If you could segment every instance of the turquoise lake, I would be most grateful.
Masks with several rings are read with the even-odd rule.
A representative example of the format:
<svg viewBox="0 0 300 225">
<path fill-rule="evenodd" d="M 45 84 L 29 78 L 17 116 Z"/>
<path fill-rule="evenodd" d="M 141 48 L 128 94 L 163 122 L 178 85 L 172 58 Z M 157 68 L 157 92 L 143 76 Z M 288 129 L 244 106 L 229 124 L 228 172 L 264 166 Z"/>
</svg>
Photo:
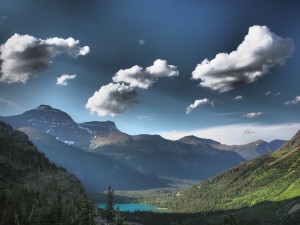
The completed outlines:
<svg viewBox="0 0 300 225">
<path fill-rule="evenodd" d="M 154 206 L 146 204 L 136 203 L 121 203 L 119 204 L 115 204 L 113 205 L 114 209 L 125 212 L 145 211 L 162 212 L 164 211 L 160 210 Z M 106 208 L 105 207 L 105 204 L 99 204 L 98 207 L 102 209 Z"/>
</svg>

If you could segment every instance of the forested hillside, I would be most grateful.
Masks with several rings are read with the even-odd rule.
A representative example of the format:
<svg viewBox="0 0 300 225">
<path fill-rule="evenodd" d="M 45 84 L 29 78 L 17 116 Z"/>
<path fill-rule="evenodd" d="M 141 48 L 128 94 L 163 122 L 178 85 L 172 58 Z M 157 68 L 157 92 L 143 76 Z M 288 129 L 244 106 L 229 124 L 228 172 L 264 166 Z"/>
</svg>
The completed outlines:
<svg viewBox="0 0 300 225">
<path fill-rule="evenodd" d="M 63 168 L 59 168 L 45 157 L 43 153 L 39 152 L 33 144 L 24 133 L 18 131 L 14 131 L 10 126 L 0 121 L 0 212 L 0 225 L 17 224 L 17 225 L 70 224 L 88 224 L 94 220 L 93 215 L 93 206 L 86 197 L 84 190 L 78 179 L 77 179 Z"/>
<path fill-rule="evenodd" d="M 215 177 L 205 181 L 191 188 L 175 194 L 162 204 L 167 207 L 171 210 L 177 212 L 208 212 L 222 210 L 235 209 L 252 206 L 258 203 L 267 201 L 274 202 L 291 199 L 300 195 L 300 130 L 292 140 L 278 150 L 274 152 L 251 161 L 246 162 Z M 290 204 L 290 208 L 295 204 Z"/>
</svg>

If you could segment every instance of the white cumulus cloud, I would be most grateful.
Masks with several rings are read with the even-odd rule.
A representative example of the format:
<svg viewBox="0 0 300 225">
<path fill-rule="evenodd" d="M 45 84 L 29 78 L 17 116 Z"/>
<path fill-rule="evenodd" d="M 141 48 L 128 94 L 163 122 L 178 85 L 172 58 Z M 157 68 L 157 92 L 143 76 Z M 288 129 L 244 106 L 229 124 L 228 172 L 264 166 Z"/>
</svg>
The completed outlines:
<svg viewBox="0 0 300 225">
<path fill-rule="evenodd" d="M 177 76 L 180 74 L 179 73 L 176 66 L 172 65 L 168 65 L 166 60 L 157 59 L 153 64 L 152 66 L 146 68 L 145 70 L 141 67 L 137 65 L 134 66 L 128 69 L 122 69 L 117 72 L 113 78 L 112 78 L 114 82 L 123 82 L 128 83 L 130 87 L 137 87 L 143 89 L 148 89 L 158 78 L 163 77 L 170 77 Z"/>
<path fill-rule="evenodd" d="M 229 53 L 220 53 L 216 55 L 214 59 L 210 60 L 206 59 L 200 64 L 199 63 L 192 73 L 192 78 L 201 80 L 200 85 L 219 92 L 225 92 L 233 89 L 236 85 L 243 84 L 252 83 L 258 78 L 269 72 L 271 68 L 278 64 L 283 64 L 289 56 L 290 57 L 294 49 L 294 44 L 291 38 L 283 38 L 271 32 L 269 28 L 265 26 L 260 26 L 256 25 L 249 28 L 249 32 L 245 37 L 243 42 L 240 44 L 236 50 Z"/>
<path fill-rule="evenodd" d="M 11 83 L 20 82 L 24 83 L 32 76 L 36 73 L 48 68 L 50 63 L 52 59 L 59 55 L 63 54 L 67 54 L 71 57 L 76 58 L 81 55 L 86 55 L 90 51 L 88 46 L 80 47 L 79 44 L 79 40 L 76 40 L 71 37 L 66 39 L 54 37 L 55 38 L 42 39 L 38 39 L 32 36 L 28 35 L 23 35 L 15 34 L 8 39 L 5 43 L 0 46 L 0 59 L 2 62 L 1 66 L 0 81 L 2 82 Z"/>
<path fill-rule="evenodd" d="M 250 112 L 252 113 L 247 113 L 242 116 L 249 118 L 254 118 L 262 115 L 262 113 L 260 112 Z"/>
<path fill-rule="evenodd" d="M 123 84 L 115 83 L 117 84 L 111 83 L 110 84 L 103 86 L 97 91 L 95 92 L 93 96 L 89 98 L 85 106 L 92 113 L 96 112 L 100 116 L 107 116 L 105 115 L 115 116 L 124 112 L 129 108 L 132 104 L 137 103 L 137 93 L 133 88 Z"/>
<path fill-rule="evenodd" d="M 186 110 L 186 114 L 190 114 L 192 110 L 201 105 L 212 105 L 213 107 L 213 101 L 210 100 L 206 98 L 202 99 L 195 100 L 195 102 L 189 105 Z"/>
<path fill-rule="evenodd" d="M 296 96 L 293 100 L 287 101 L 283 104 L 289 106 L 291 105 L 294 105 L 300 103 L 300 96 Z"/>
<path fill-rule="evenodd" d="M 244 97 L 242 96 L 237 96 L 232 100 L 234 100 L 238 101 L 244 99 Z"/>
<path fill-rule="evenodd" d="M 64 74 L 59 77 L 57 77 L 57 81 L 56 84 L 59 85 L 66 86 L 68 84 L 68 80 L 71 80 L 76 78 L 76 75 L 72 75 Z"/>
</svg>

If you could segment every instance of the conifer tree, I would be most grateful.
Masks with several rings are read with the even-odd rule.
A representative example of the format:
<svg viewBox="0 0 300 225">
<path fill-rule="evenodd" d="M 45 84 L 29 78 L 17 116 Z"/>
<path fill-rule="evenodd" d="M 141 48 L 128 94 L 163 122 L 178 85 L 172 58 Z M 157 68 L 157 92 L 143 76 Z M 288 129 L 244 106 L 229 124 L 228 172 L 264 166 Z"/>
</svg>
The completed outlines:
<svg viewBox="0 0 300 225">
<path fill-rule="evenodd" d="M 108 188 L 107 202 L 105 208 L 105 214 L 106 214 L 105 216 L 108 222 L 112 222 L 114 218 L 114 214 L 115 214 L 113 207 L 113 191 L 110 185 Z"/>
</svg>

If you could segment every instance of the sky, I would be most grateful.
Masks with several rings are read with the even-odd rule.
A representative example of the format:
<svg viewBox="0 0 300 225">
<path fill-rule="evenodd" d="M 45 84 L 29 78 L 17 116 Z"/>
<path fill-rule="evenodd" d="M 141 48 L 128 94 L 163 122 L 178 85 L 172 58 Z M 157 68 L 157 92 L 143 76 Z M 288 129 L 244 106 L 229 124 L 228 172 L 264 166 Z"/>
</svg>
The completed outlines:
<svg viewBox="0 0 300 225">
<path fill-rule="evenodd" d="M 300 129 L 300 29 L 300 2 L 280 0 L 261 1 L 219 0 L 210 1 L 202 0 L 116 0 L 108 1 L 92 0 L 88 1 L 46 0 L 1 0 L 0 5 L 0 116 L 16 115 L 45 103 L 69 113 L 76 122 L 113 120 L 119 129 L 130 134 L 159 134 L 170 139 L 176 139 L 186 135 L 194 135 L 205 138 L 210 138 L 228 144 L 240 144 L 261 139 L 268 141 L 275 139 L 290 139 L 294 133 Z"/>
</svg>

